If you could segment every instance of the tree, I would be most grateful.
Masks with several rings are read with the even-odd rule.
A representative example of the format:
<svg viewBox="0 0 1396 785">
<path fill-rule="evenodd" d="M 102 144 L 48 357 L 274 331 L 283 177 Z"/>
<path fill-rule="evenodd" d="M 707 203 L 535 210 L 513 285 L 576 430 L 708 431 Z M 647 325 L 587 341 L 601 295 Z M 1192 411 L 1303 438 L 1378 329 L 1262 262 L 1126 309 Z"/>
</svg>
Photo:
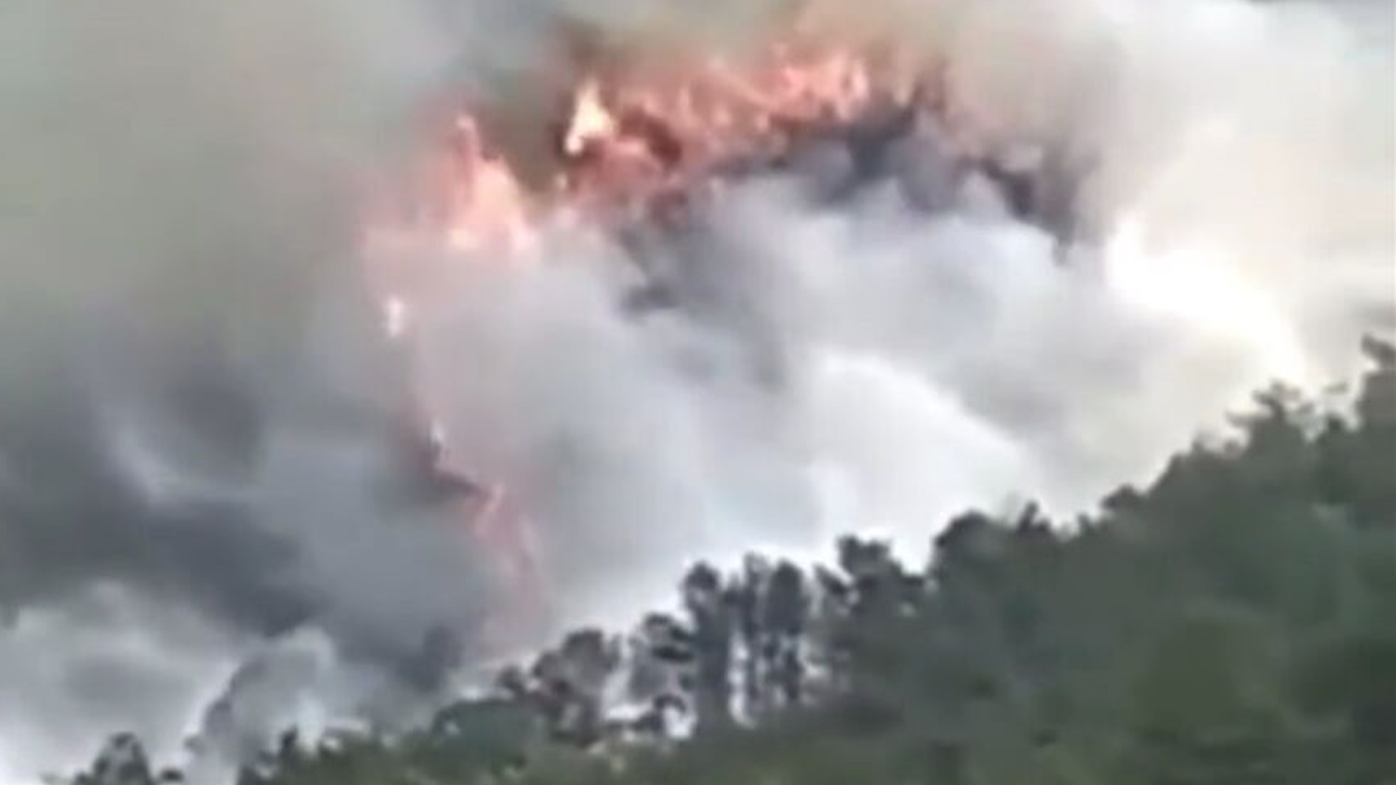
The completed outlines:
<svg viewBox="0 0 1396 785">
<path fill-rule="evenodd" d="M 1009 517 L 970 512 L 954 518 L 937 534 L 930 563 L 910 570 L 880 541 L 840 540 L 838 571 L 751 558 L 734 576 L 697 564 L 681 580 L 682 613 L 650 615 L 624 640 L 591 629 L 573 633 L 531 663 L 501 673 L 497 696 L 448 707 L 427 727 L 398 738 L 338 735 L 308 746 L 292 733 L 244 774 L 244 785 L 654 785 L 845 785 L 851 782 L 940 785 L 1310 785 L 1391 785 L 1396 782 L 1396 624 L 1396 348 L 1371 342 L 1373 363 L 1350 413 L 1321 411 L 1290 389 L 1264 391 L 1230 443 L 1195 447 L 1175 457 L 1150 486 L 1120 488 L 1072 529 L 1053 526 L 1032 505 Z M 74 784 L 143 785 L 152 782 L 142 750 L 125 736 Z M 643 709 L 634 719 L 614 718 L 605 698 L 619 685 Z"/>
</svg>

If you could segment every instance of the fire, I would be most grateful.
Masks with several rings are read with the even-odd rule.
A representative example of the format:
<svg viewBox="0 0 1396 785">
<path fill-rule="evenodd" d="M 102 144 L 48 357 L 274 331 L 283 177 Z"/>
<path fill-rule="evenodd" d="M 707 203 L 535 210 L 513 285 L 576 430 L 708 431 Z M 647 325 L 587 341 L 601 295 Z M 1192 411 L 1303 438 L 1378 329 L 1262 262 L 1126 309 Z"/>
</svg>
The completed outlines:
<svg viewBox="0 0 1396 785">
<path fill-rule="evenodd" d="M 849 122 L 876 100 L 906 101 L 908 92 L 884 84 L 877 90 L 870 59 L 848 49 L 824 49 L 783 44 L 742 63 L 713 57 L 676 72 L 645 69 L 586 79 L 577 90 L 561 148 L 564 176 L 562 199 L 595 202 L 608 205 L 641 203 L 664 191 L 690 188 L 713 175 L 724 163 L 754 157 L 772 157 L 784 152 L 803 129 Z"/>
<path fill-rule="evenodd" d="M 563 143 L 563 152 L 571 157 L 581 154 L 591 142 L 612 136 L 616 130 L 615 120 L 600 99 L 599 86 L 595 80 L 587 80 L 578 91 L 574 103 L 574 108 Z"/>
<path fill-rule="evenodd" d="M 482 118 L 467 110 L 456 113 L 399 190 L 404 205 L 369 227 L 370 257 L 389 268 L 373 270 L 383 292 L 384 329 L 391 339 L 407 342 L 411 325 L 413 287 L 430 290 L 431 282 L 397 264 L 422 249 L 457 260 L 526 260 L 538 247 L 544 226 L 568 222 L 599 226 L 641 215 L 674 197 L 680 202 L 721 180 L 723 167 L 734 162 L 771 161 L 786 153 L 802 133 L 852 122 L 877 104 L 904 108 L 914 101 L 916 75 L 855 48 L 825 46 L 793 36 L 751 56 L 738 59 L 717 58 L 581 73 L 565 102 L 562 116 L 550 121 L 558 129 L 553 156 L 554 176 L 542 187 L 527 187 L 505 155 L 484 138 Z M 538 596 L 536 560 L 525 502 L 493 477 L 471 478 L 490 490 L 484 506 L 469 514 L 474 539 L 498 555 L 514 597 Z M 442 462 L 470 464 L 450 454 L 438 425 L 430 436 L 441 449 Z"/>
<path fill-rule="evenodd" d="M 467 115 L 456 118 L 454 132 L 450 139 L 452 150 L 445 184 L 446 214 L 446 238 L 448 245 L 459 250 L 493 249 L 516 253 L 528 245 L 532 238 L 528 217 L 529 207 L 523 188 L 506 163 L 485 149 L 476 121 Z"/>
<path fill-rule="evenodd" d="M 414 209 L 394 226 L 378 228 L 401 234 L 405 228 L 421 244 L 503 259 L 523 258 L 536 246 L 541 227 L 581 217 L 602 222 L 630 216 L 666 195 L 693 193 L 720 177 L 722 168 L 732 162 L 772 160 L 785 153 L 800 136 L 823 127 L 849 123 L 875 105 L 905 105 L 912 101 L 915 71 L 860 48 L 828 46 L 793 36 L 755 54 L 739 58 L 707 57 L 660 66 L 650 63 L 580 74 L 567 99 L 562 117 L 541 120 L 559 129 L 552 154 L 554 175 L 546 185 L 527 187 L 506 156 L 488 142 L 479 115 L 463 109 L 452 117 L 440 143 L 429 151 L 404 189 Z"/>
</svg>

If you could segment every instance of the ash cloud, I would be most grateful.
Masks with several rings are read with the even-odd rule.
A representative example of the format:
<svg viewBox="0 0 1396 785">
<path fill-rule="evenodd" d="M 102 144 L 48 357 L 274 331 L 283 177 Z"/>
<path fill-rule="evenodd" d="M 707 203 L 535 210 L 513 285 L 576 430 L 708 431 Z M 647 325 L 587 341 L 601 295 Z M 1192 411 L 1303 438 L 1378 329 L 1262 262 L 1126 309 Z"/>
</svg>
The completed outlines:
<svg viewBox="0 0 1396 785">
<path fill-rule="evenodd" d="M 930 527 L 960 508 L 1032 493 L 1069 512 L 1118 481 L 1145 476 L 1163 456 L 1274 375 L 1309 383 L 1343 376 L 1361 330 L 1392 327 L 1392 117 L 1389 4 L 881 0 L 819 9 L 843 33 L 888 34 L 944 73 L 953 119 L 917 129 L 862 189 L 825 199 L 855 164 L 837 142 L 785 171 L 743 180 L 686 235 L 653 238 L 641 272 L 627 248 L 604 238 L 549 238 L 538 266 L 469 268 L 419 311 L 420 385 L 471 468 L 516 487 L 534 522 L 546 585 L 562 619 L 621 618 L 660 597 L 685 561 L 766 547 L 812 555 L 836 532 L 872 528 L 919 552 Z M 355 276 L 353 178 L 413 143 L 405 119 L 457 89 L 483 97 L 524 160 L 558 89 L 550 63 L 567 62 L 570 30 L 638 51 L 743 47 L 779 12 L 778 3 L 719 3 L 700 18 L 666 2 L 214 2 L 17 0 L 0 6 L 0 574 L 0 780 L 76 763 L 109 731 L 134 727 L 167 753 L 184 733 L 198 732 L 212 777 L 281 721 L 410 714 L 446 667 L 428 633 L 444 623 L 468 644 L 499 597 L 444 509 L 382 501 L 392 464 L 397 373 Z M 1059 232 L 1062 209 L 1036 223 L 1015 217 L 1001 183 L 955 164 L 955 133 L 964 127 L 1000 161 L 1025 153 L 1067 173 L 1073 230 Z M 664 307 L 636 313 L 634 293 L 659 283 Z"/>
</svg>

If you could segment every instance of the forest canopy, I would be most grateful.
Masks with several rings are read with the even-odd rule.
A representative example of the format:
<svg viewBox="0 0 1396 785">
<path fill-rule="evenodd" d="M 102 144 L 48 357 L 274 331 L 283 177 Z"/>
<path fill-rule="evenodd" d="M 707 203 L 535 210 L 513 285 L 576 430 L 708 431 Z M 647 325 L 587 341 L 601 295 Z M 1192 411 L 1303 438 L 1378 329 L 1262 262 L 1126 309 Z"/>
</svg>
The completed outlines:
<svg viewBox="0 0 1396 785">
<path fill-rule="evenodd" d="M 928 564 L 903 564 L 880 542 L 848 538 L 839 543 L 837 569 L 812 568 L 754 556 L 732 574 L 700 563 L 681 579 L 681 612 L 651 615 L 627 635 L 578 630 L 529 663 L 502 672 L 491 694 L 446 706 L 428 725 L 405 734 L 347 732 L 311 740 L 292 730 L 240 773 L 240 785 L 809 785 L 1125 785 L 1380 785 L 1396 778 L 1396 346 L 1371 339 L 1365 347 L 1372 364 L 1347 412 L 1331 411 L 1282 386 L 1263 391 L 1228 443 L 1197 445 L 1175 457 L 1148 488 L 1121 487 L 1076 522 L 1053 522 L 1031 506 L 1009 517 L 967 512 L 937 530 Z M 179 770 L 154 771 L 137 738 L 116 735 L 88 770 L 63 781 L 75 785 L 142 785 L 185 778 Z"/>
</svg>

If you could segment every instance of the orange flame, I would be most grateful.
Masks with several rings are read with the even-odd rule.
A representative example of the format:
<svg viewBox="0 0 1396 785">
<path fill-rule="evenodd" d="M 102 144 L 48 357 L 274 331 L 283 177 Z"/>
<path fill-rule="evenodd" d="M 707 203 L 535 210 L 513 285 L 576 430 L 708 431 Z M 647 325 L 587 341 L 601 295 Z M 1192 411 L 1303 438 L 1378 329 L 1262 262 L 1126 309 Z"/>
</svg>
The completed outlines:
<svg viewBox="0 0 1396 785">
<path fill-rule="evenodd" d="M 466 111 L 453 116 L 440 144 L 429 149 L 403 187 L 406 209 L 370 227 L 371 255 L 380 262 L 405 248 L 457 252 L 455 256 L 518 260 L 537 247 L 542 225 L 561 219 L 598 219 L 660 204 L 662 194 L 685 194 L 714 179 L 721 164 L 745 157 L 777 156 L 787 150 L 803 128 L 848 122 L 878 102 L 904 106 L 913 100 L 914 71 L 882 62 L 860 50 L 819 45 L 793 37 L 738 61 L 716 58 L 665 68 L 645 67 L 584 74 L 572 89 L 556 142 L 556 176 L 547 187 L 528 189 L 506 158 L 487 144 L 476 116 Z M 520 500 L 492 478 L 484 478 L 492 489 L 482 510 L 469 514 L 475 539 L 497 553 L 515 599 L 539 595 L 531 525 Z M 374 269 L 384 285 L 384 330 L 394 340 L 402 340 L 410 325 L 411 308 L 414 272 Z"/>
<path fill-rule="evenodd" d="M 862 50 L 818 45 L 794 36 L 750 57 L 735 60 L 715 57 L 663 67 L 650 66 L 583 74 L 572 89 L 554 150 L 556 173 L 549 186 L 529 189 L 506 158 L 487 144 L 476 115 L 465 111 L 453 117 L 442 144 L 427 155 L 414 183 L 406 188 L 417 210 L 408 223 L 420 241 L 447 249 L 515 259 L 535 247 L 540 227 L 561 217 L 625 212 L 652 202 L 657 195 L 689 189 L 709 178 L 727 160 L 780 155 L 805 128 L 848 122 L 877 102 L 906 105 L 911 99 L 914 72 L 902 65 L 885 63 Z"/>
</svg>

